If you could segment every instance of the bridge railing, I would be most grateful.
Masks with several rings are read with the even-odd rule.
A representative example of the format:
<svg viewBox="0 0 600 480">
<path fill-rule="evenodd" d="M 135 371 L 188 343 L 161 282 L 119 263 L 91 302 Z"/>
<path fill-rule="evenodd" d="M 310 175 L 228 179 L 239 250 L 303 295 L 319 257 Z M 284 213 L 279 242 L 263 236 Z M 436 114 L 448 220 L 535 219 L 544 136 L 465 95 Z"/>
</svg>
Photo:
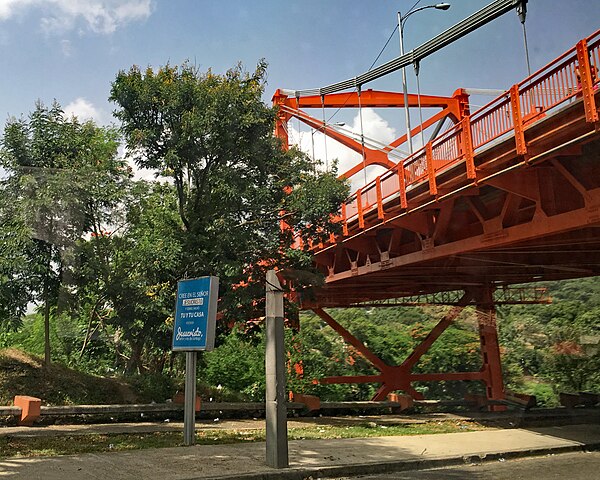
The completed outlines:
<svg viewBox="0 0 600 480">
<path fill-rule="evenodd" d="M 519 89 L 521 108 L 526 120 L 528 116 L 536 116 L 542 113 L 546 113 L 570 98 L 581 95 L 581 86 L 577 76 L 578 61 L 577 48 L 573 47 L 548 65 L 520 83 Z M 600 36 L 598 32 L 586 39 L 590 63 L 597 70 L 600 66 Z M 593 82 L 597 82 L 597 78 L 593 78 Z"/>
<path fill-rule="evenodd" d="M 400 206 L 407 208 L 407 192 L 427 181 L 431 195 L 437 195 L 437 181 L 439 175 L 450 168 L 462 163 L 466 166 L 467 178 L 475 178 L 473 156 L 494 142 L 515 135 L 515 139 L 530 124 L 564 103 L 582 95 L 582 86 L 577 74 L 582 54 L 588 54 L 591 78 L 594 88 L 598 88 L 598 72 L 600 68 L 600 30 L 577 45 L 500 96 L 496 98 L 456 125 L 351 195 L 342 207 L 341 212 L 344 234 L 348 235 L 348 224 L 356 222 L 363 229 L 365 216 L 376 209 L 378 218 L 384 219 L 384 206 L 393 199 L 400 198 Z M 586 52 L 577 51 L 585 48 Z"/>
<path fill-rule="evenodd" d="M 473 150 L 477 150 L 481 147 L 494 141 L 513 130 L 514 126 L 509 96 L 508 91 L 505 95 L 498 97 L 474 113 L 471 117 L 471 133 L 473 141 Z"/>
</svg>

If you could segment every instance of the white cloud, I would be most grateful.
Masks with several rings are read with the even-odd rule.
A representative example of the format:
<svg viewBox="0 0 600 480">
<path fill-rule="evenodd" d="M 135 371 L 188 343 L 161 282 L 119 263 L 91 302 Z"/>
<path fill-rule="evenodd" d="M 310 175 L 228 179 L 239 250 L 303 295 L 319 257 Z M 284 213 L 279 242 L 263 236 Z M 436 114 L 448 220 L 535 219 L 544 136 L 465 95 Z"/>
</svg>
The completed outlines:
<svg viewBox="0 0 600 480">
<path fill-rule="evenodd" d="M 290 142 L 299 145 L 301 149 L 313 157 L 313 139 L 314 141 L 314 156 L 325 164 L 325 157 L 330 164 L 334 159 L 338 159 L 338 170 L 340 174 L 348 170 L 362 161 L 362 155 L 344 146 L 333 139 L 327 137 L 325 146 L 325 136 L 317 131 L 312 136 L 309 128 L 304 126 L 299 135 L 296 119 L 288 124 Z M 386 145 L 390 143 L 397 138 L 395 129 L 389 125 L 387 121 L 380 116 L 371 108 L 362 108 L 363 131 L 366 143 L 371 139 Z M 356 138 L 360 139 L 360 116 L 358 112 L 352 121 L 352 125 L 346 125 L 338 128 L 345 134 L 353 133 Z M 355 190 L 365 183 L 364 173 L 360 172 L 351 178 L 351 189 Z M 374 166 L 367 168 L 367 181 L 370 181 L 383 172 L 383 168 Z"/>
<path fill-rule="evenodd" d="M 81 26 L 85 27 L 83 31 L 88 30 L 100 34 L 112 34 L 116 29 L 134 21 L 143 21 L 151 15 L 153 8 L 153 0 L 0 0 L 0 20 L 5 20 L 17 14 L 34 8 L 41 13 L 41 28 L 48 33 L 61 33 L 72 30 Z"/>
<path fill-rule="evenodd" d="M 158 175 L 156 169 L 149 169 L 138 167 L 134 161 L 130 151 L 124 143 L 121 143 L 118 148 L 118 158 L 125 159 L 133 174 L 133 179 L 137 181 L 140 180 L 144 180 L 150 182 L 173 183 L 173 179 Z"/>
<path fill-rule="evenodd" d="M 9 18 L 30 5 L 36 2 L 36 0 L 0 0 L 0 20 L 4 20 Z"/>
<path fill-rule="evenodd" d="M 104 115 L 102 111 L 94 106 L 94 105 L 83 97 L 79 97 L 64 107 L 64 112 L 67 117 L 75 116 L 81 121 L 92 120 L 99 124 L 103 124 Z"/>
</svg>

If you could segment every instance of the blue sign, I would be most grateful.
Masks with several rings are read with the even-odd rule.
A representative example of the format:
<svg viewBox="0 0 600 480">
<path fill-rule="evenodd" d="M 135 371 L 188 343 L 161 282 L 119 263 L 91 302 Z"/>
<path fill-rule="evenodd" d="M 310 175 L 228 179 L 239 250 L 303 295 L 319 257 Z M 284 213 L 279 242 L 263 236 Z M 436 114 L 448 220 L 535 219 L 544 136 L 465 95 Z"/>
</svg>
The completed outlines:
<svg viewBox="0 0 600 480">
<path fill-rule="evenodd" d="M 194 279 L 180 280 L 178 286 L 172 348 L 175 351 L 211 351 L 214 347 L 219 277 L 208 276 Z"/>
</svg>

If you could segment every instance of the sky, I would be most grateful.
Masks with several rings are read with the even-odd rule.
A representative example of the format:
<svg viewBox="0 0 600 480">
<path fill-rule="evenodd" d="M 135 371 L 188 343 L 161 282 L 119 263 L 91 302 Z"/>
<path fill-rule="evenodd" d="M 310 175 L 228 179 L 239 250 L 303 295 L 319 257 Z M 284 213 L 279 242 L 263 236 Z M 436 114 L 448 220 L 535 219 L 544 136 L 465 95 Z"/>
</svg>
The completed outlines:
<svg viewBox="0 0 600 480">
<path fill-rule="evenodd" d="M 391 36 L 376 65 L 400 55 L 397 34 L 392 36 L 397 20 L 397 11 L 407 12 L 417 0 L 0 0 L 0 126 L 11 116 L 27 116 L 38 99 L 47 104 L 56 99 L 68 113 L 107 124 L 115 121 L 111 115 L 116 106 L 108 102 L 111 84 L 119 70 L 127 70 L 133 65 L 158 67 L 167 63 L 176 65 L 188 60 L 204 71 L 210 69 L 220 74 L 240 62 L 250 71 L 262 57 L 269 63 L 268 82 L 263 99 L 268 103 L 276 88 L 303 89 L 323 86 L 367 72 Z M 516 13 L 512 11 L 424 60 L 421 65 L 420 86 L 424 94 L 450 95 L 459 87 L 506 89 L 527 76 L 522 29 Z M 600 0 L 529 0 L 526 25 L 532 70 L 538 69 L 599 28 Z M 415 13 L 405 25 L 405 49 L 409 51 L 488 4 L 488 0 L 450 0 L 451 8 L 446 11 L 431 9 Z M 403 133 L 404 115 L 398 110 L 382 112 L 363 108 L 364 134 L 387 142 Z M 398 71 L 363 88 L 401 91 L 401 75 Z M 311 130 L 291 122 L 292 138 L 308 150 L 311 143 Z M 345 167 L 355 158 L 330 140 L 327 146 L 330 156 L 337 156 Z M 332 121 L 346 122 L 348 128 L 358 128 L 357 111 L 339 113 Z M 323 155 L 323 141 L 317 133 L 314 137 L 317 157 Z M 409 90 L 417 92 L 411 67 L 408 71 Z M 473 106 L 485 104 L 490 98 L 472 97 Z M 428 0 L 420 0 L 418 7 L 429 5 Z M 418 118 L 414 112 L 413 126 Z"/>
</svg>

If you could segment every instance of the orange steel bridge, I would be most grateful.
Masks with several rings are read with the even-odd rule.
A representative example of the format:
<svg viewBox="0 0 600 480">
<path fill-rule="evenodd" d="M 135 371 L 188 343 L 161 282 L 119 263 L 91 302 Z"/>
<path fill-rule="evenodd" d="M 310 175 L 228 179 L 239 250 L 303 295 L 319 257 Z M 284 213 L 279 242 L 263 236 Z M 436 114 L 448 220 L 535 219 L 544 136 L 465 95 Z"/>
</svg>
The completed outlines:
<svg viewBox="0 0 600 480">
<path fill-rule="evenodd" d="M 292 116 L 360 153 L 364 161 L 343 175 L 350 176 L 373 164 L 385 167 L 385 172 L 352 194 L 339 210 L 342 232 L 323 243 L 310 245 L 315 264 L 325 277 L 325 285 L 311 292 L 311 298 L 296 296 L 303 309 L 311 309 L 360 352 L 379 372 L 374 375 L 320 379 L 325 383 L 357 383 L 374 382 L 381 385 L 374 398 L 379 401 L 397 389 L 419 398 L 423 397 L 411 386 L 414 381 L 475 380 L 484 382 L 489 400 L 505 399 L 496 326 L 495 298 L 514 284 L 600 275 L 600 94 L 597 71 L 600 66 L 600 30 L 475 112 L 469 112 L 467 92 L 458 89 L 452 97 L 419 96 L 421 106 L 441 109 L 424 123 L 425 129 L 448 117 L 454 124 L 409 157 L 393 159 L 393 150 L 406 141 L 406 134 L 382 149 L 373 149 L 302 111 L 306 108 L 404 107 L 403 96 L 396 92 L 366 91 L 290 97 L 279 89 L 272 98 L 279 111 L 276 132 L 288 145 L 286 125 Z M 437 295 L 458 291 L 463 292 L 450 303 L 454 306 L 401 365 L 387 365 L 341 325 L 324 309 L 354 305 L 391 303 L 406 297 Z M 448 373 L 412 373 L 412 369 L 427 350 L 467 305 L 476 305 L 483 365 L 479 371 Z M 409 94 L 409 107 L 418 106 L 419 98 Z M 413 138 L 421 129 L 420 125 L 411 131 Z"/>
</svg>

